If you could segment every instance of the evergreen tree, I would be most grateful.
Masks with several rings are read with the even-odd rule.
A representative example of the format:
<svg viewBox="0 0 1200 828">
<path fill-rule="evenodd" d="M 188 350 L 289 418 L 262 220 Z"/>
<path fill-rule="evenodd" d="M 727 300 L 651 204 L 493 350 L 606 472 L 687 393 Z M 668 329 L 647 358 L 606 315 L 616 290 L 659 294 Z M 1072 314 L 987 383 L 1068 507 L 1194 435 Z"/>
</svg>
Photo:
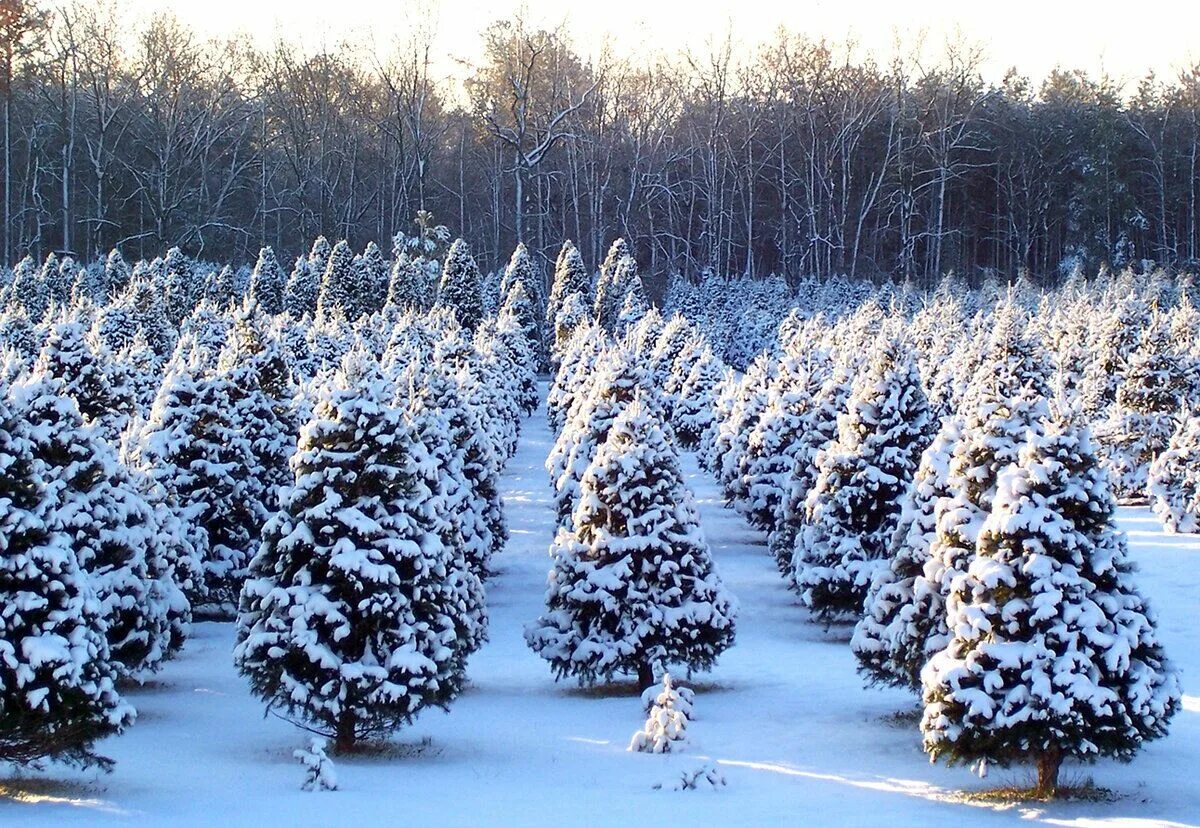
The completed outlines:
<svg viewBox="0 0 1200 828">
<path fill-rule="evenodd" d="M 524 335 L 528 349 L 534 361 L 530 366 L 535 372 L 548 369 L 549 365 L 547 349 L 544 340 L 540 301 L 531 294 L 526 286 L 528 279 L 513 277 L 509 286 L 503 296 L 503 304 L 499 312 L 510 315 L 514 319 Z"/>
<path fill-rule="evenodd" d="M 405 311 L 424 312 L 432 305 L 428 290 L 428 280 L 422 261 L 410 259 L 406 254 L 402 253 L 396 257 L 391 268 L 387 300 L 388 304 Z"/>
<path fill-rule="evenodd" d="M 703 434 L 712 426 L 714 419 L 714 408 L 719 387 L 726 370 L 724 363 L 714 354 L 706 342 L 699 356 L 681 385 L 671 412 L 673 429 L 680 446 L 686 449 L 698 448 Z"/>
<path fill-rule="evenodd" d="M 11 390 L 14 404 L 24 415 L 24 426 L 39 472 L 54 494 L 51 528 L 63 532 L 95 594 L 101 627 L 107 638 L 110 660 L 119 678 L 143 678 L 159 668 L 168 648 L 168 607 L 153 587 L 151 571 L 156 562 L 146 557 L 155 551 L 159 530 L 153 511 L 117 458 L 116 451 L 88 427 L 61 379 L 39 371 Z"/>
<path fill-rule="evenodd" d="M 581 480 L 598 447 L 605 442 L 610 427 L 620 413 L 641 393 L 644 405 L 652 404 L 653 389 L 648 386 L 644 365 L 637 355 L 617 344 L 596 361 L 592 379 L 586 392 L 577 394 L 567 415 L 567 422 L 555 443 L 546 462 L 552 483 L 554 500 L 560 525 L 568 525 L 580 495 Z"/>
<path fill-rule="evenodd" d="M 108 291 L 108 296 L 113 296 L 123 291 L 128 287 L 132 274 L 131 269 L 119 250 L 114 248 L 109 253 L 105 260 L 104 270 Z"/>
<path fill-rule="evenodd" d="M 796 538 L 808 521 L 807 501 L 817 481 L 818 470 L 817 461 L 819 453 L 837 438 L 838 418 L 846 408 L 852 386 L 848 368 L 840 363 L 830 368 L 818 361 L 810 370 L 806 384 L 808 393 L 813 395 L 813 402 L 807 411 L 799 438 L 786 450 L 791 457 L 791 466 L 782 482 L 783 498 L 778 525 L 768 538 L 768 546 L 781 572 L 791 576 Z"/>
<path fill-rule="evenodd" d="M 876 348 L 866 367 L 855 380 L 845 413 L 839 416 L 837 439 L 817 455 L 817 479 L 806 501 L 807 523 L 797 536 L 794 561 L 796 586 L 806 607 L 820 618 L 861 617 L 868 587 L 885 557 L 900 515 L 902 498 L 910 483 L 931 431 L 930 411 L 912 355 L 903 339 L 893 335 Z"/>
<path fill-rule="evenodd" d="M 333 247 L 329 244 L 329 240 L 323 236 L 317 236 L 313 241 L 312 246 L 308 252 L 308 260 L 309 268 L 315 273 L 319 275 L 325 272 L 325 268 L 329 266 L 329 258 L 333 251 Z"/>
<path fill-rule="evenodd" d="M 354 302 L 354 255 L 346 239 L 337 243 L 329 254 L 320 284 L 316 310 L 318 316 L 326 317 L 339 312 L 349 319 L 357 318 L 355 312 L 357 308 Z"/>
<path fill-rule="evenodd" d="M 252 274 L 248 294 L 263 313 L 274 315 L 285 311 L 286 278 L 271 247 L 263 247 L 260 251 L 259 256 Z"/>
<path fill-rule="evenodd" d="M 413 370 L 403 381 L 397 398 L 407 396 L 405 411 L 411 433 L 420 444 L 428 461 L 419 468 L 421 480 L 431 495 L 426 512 L 427 525 L 439 538 L 450 559 L 450 566 L 443 577 L 460 601 L 455 612 L 457 639 L 464 668 L 466 656 L 476 651 L 487 639 L 488 621 L 483 581 L 487 574 L 491 548 L 486 545 L 492 539 L 482 511 L 484 505 L 475 500 L 464 471 L 465 455 L 460 446 L 454 442 L 448 413 L 437 407 L 436 400 L 417 389 L 417 382 L 423 381 Z"/>
<path fill-rule="evenodd" d="M 462 327 L 473 331 L 482 320 L 484 313 L 480 273 L 467 243 L 461 239 L 457 239 L 451 246 L 446 256 L 438 292 L 438 304 L 452 310 L 456 319 Z"/>
<path fill-rule="evenodd" d="M 35 364 L 35 371 L 57 378 L 63 382 L 62 392 L 74 400 L 86 422 L 97 427 L 101 436 L 111 444 L 115 445 L 133 413 L 135 403 L 133 389 L 120 382 L 114 382 L 116 369 L 112 355 L 100 342 L 95 348 L 89 343 L 86 330 L 80 322 L 68 321 L 53 326 Z"/>
<path fill-rule="evenodd" d="M 383 308 L 389 291 L 389 268 L 382 252 L 375 242 L 371 241 L 366 246 L 356 268 L 356 290 L 358 310 L 360 315 L 375 313 Z"/>
<path fill-rule="evenodd" d="M 569 344 L 579 331 L 585 329 L 592 321 L 590 311 L 586 303 L 584 295 L 580 293 L 572 293 L 564 301 L 554 321 L 553 330 L 553 346 L 551 350 L 551 364 L 556 368 L 563 352 L 568 348 Z"/>
<path fill-rule="evenodd" d="M 546 306 L 546 319 L 547 325 L 557 331 L 560 312 L 569 297 L 577 293 L 580 301 L 590 311 L 592 304 L 592 285 L 580 253 L 570 240 L 564 242 L 557 260 L 551 292 Z"/>
<path fill-rule="evenodd" d="M 617 319 L 625 296 L 625 288 L 624 279 L 628 277 L 631 262 L 633 271 L 636 275 L 636 264 L 632 259 L 631 252 L 624 238 L 618 238 L 612 244 L 604 261 L 601 265 L 597 282 L 593 312 L 598 325 L 611 334 L 615 331 Z"/>
<path fill-rule="evenodd" d="M 434 497 L 422 470 L 431 461 L 398 408 L 389 404 L 391 396 L 375 365 L 356 354 L 321 393 L 312 420 L 304 427 L 293 463 L 295 483 L 267 528 L 241 596 L 234 662 L 267 706 L 315 731 L 335 738 L 338 751 L 351 750 L 359 739 L 388 734 L 428 706 L 447 706 L 457 695 L 463 680 L 464 643 L 457 639 L 467 602 L 447 577 L 455 562 L 430 521 Z"/>
<path fill-rule="evenodd" d="M 575 676 L 583 683 L 608 680 L 621 671 L 637 674 L 640 689 L 654 683 L 654 665 L 682 664 L 689 669 L 709 669 L 734 637 L 734 605 L 714 569 L 690 492 L 686 489 L 674 450 L 655 415 L 636 399 L 618 415 L 582 479 L 581 495 L 568 526 L 561 527 L 550 550 L 554 561 L 547 592 L 547 612 L 526 629 L 526 641 L 550 664 L 558 677 Z"/>
<path fill-rule="evenodd" d="M 1180 418 L 1166 450 L 1160 453 L 1149 468 L 1147 489 L 1154 513 L 1160 518 L 1168 532 L 1194 533 L 1200 531 L 1200 416 L 1185 413 Z"/>
<path fill-rule="evenodd" d="M 285 287 L 285 308 L 289 315 L 295 319 L 299 319 L 306 315 L 315 315 L 320 287 L 319 272 L 303 257 L 298 257 Z"/>
<path fill-rule="evenodd" d="M 232 266 L 226 265 L 217 272 L 210 274 L 206 284 L 205 300 L 215 308 L 224 310 L 236 302 L 238 295 L 238 288 L 236 282 L 236 274 Z M 254 291 L 254 278 L 252 274 L 249 289 Z"/>
<path fill-rule="evenodd" d="M 53 527 L 54 493 L 34 457 L 23 426 L 23 414 L 12 409 L 7 388 L 0 389 L 0 519 L 0 639 L 0 759 L 24 765 L 48 758 L 84 765 L 111 765 L 111 761 L 93 753 L 95 742 L 121 731 L 133 721 L 134 710 L 121 699 L 115 687 L 117 672 L 111 662 L 100 607 L 67 536 Z"/>
<path fill-rule="evenodd" d="M 962 431 L 950 457 L 945 486 L 949 495 L 938 500 L 934 508 L 934 531 L 929 542 L 928 560 L 913 586 L 913 604 L 922 615 L 910 619 L 908 630 L 913 637 L 901 646 L 910 661 L 925 660 L 945 647 L 950 632 L 947 627 L 946 600 L 955 579 L 967 570 L 974 555 L 980 527 L 990 513 L 1000 472 L 1016 461 L 1025 442 L 1039 432 L 1048 414 L 1048 368 L 1039 341 L 1026 335 L 1014 314 L 1002 314 L 995 322 L 996 327 L 988 346 L 988 355 L 967 398 L 970 408 L 962 417 Z"/>
<path fill-rule="evenodd" d="M 1115 504 L 1085 431 L 1060 422 L 1043 434 L 1032 436 L 1016 464 L 1000 475 L 992 512 L 980 530 L 975 559 L 952 586 L 946 607 L 951 634 L 945 648 L 932 657 L 923 673 L 925 711 L 922 723 L 926 751 L 935 759 L 1007 763 L 1032 759 L 1038 768 L 1037 794 L 1054 796 L 1061 764 L 1065 757 L 1091 761 L 1102 755 L 1129 760 L 1145 741 L 1165 735 L 1167 722 L 1179 704 L 1179 687 L 1156 639 L 1154 617 L 1132 583 L 1123 540 L 1113 522 Z"/>
<path fill-rule="evenodd" d="M 244 431 L 237 405 L 240 390 L 229 372 L 208 370 L 193 356 L 176 360 L 163 382 L 148 419 L 140 431 L 136 459 L 148 475 L 164 489 L 180 520 L 193 536 L 203 568 L 204 579 L 188 597 L 196 613 L 214 617 L 230 617 L 251 554 L 258 543 L 260 530 L 267 517 L 268 484 L 260 471 L 251 434 Z"/>
<path fill-rule="evenodd" d="M 1124 380 L 1116 393 L 1116 398 L 1107 418 L 1096 426 L 1096 437 L 1116 495 L 1120 499 L 1140 499 L 1145 496 L 1148 470 L 1155 457 L 1167 448 L 1174 426 L 1173 419 L 1185 394 L 1183 366 L 1171 343 L 1169 329 L 1164 318 L 1156 314 L 1137 349 L 1129 357 Z"/>
<path fill-rule="evenodd" d="M 897 528 L 890 541 L 888 566 L 876 572 L 864 601 L 863 616 L 857 624 L 851 642 L 860 673 L 870 682 L 905 687 L 920 693 L 920 672 L 926 660 L 925 644 L 937 611 L 928 605 L 934 601 L 939 610 L 942 606 L 940 592 L 926 588 L 918 599 L 916 586 L 930 560 L 930 544 L 936 531 L 935 510 L 940 499 L 949 497 L 949 466 L 952 454 L 961 436 L 961 421 L 952 415 L 944 419 L 932 443 L 923 453 L 914 478 L 904 498 Z"/>
</svg>

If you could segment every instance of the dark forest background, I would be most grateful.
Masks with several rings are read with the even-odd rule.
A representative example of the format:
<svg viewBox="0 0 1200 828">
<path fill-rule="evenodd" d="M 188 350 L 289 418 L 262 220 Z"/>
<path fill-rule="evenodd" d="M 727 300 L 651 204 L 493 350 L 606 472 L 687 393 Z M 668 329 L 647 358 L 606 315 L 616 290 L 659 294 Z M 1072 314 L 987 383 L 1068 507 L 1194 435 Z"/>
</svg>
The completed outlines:
<svg viewBox="0 0 1200 828">
<path fill-rule="evenodd" d="M 1198 257 L 1197 191 L 1200 186 L 1200 66 L 1130 84 L 1064 68 L 1037 86 L 1014 70 L 998 85 L 983 82 L 981 50 L 967 42 L 949 43 L 934 63 L 903 57 L 875 61 L 846 45 L 812 41 L 786 32 L 753 50 L 726 40 L 701 54 L 581 57 L 566 30 L 542 30 L 515 18 L 488 26 L 461 81 L 438 77 L 432 36 L 417 20 L 410 31 L 390 33 L 388 58 L 351 44 L 309 53 L 282 39 L 265 51 L 245 38 L 207 41 L 168 15 L 156 17 L 130 32 L 113 3 L 82 3 L 51 11 L 29 2 L 0 0 L 4 262 L 59 251 L 88 261 L 116 246 L 132 259 L 157 255 L 172 245 L 210 261 L 252 261 L 261 245 L 296 256 L 318 235 L 387 244 L 395 232 L 411 232 L 419 210 L 469 240 L 484 266 L 501 264 L 518 240 L 551 261 L 565 238 L 573 238 L 589 263 L 598 262 L 612 238 L 624 235 L 647 271 L 905 278 L 927 284 L 949 270 L 975 278 L 990 272 L 1052 280 L 1082 265 L 1189 267 Z"/>
</svg>

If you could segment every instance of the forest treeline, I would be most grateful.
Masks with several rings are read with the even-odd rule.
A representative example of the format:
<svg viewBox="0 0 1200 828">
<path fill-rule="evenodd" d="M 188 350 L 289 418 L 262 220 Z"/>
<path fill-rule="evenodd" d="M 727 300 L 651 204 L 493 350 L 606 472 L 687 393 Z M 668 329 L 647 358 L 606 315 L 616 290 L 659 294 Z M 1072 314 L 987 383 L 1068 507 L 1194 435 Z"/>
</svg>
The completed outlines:
<svg viewBox="0 0 1200 828">
<path fill-rule="evenodd" d="M 1133 85 L 1064 68 L 1037 84 L 1013 70 L 998 85 L 984 82 L 980 50 L 965 42 L 949 43 L 936 61 L 863 55 L 848 45 L 815 41 L 786 31 L 754 49 L 726 40 L 693 54 L 582 55 L 565 29 L 544 30 L 515 17 L 463 35 L 463 52 L 475 56 L 459 78 L 443 78 L 432 32 L 416 18 L 410 31 L 386 32 L 387 53 L 355 43 L 303 51 L 283 36 L 267 47 L 246 37 L 209 41 L 167 14 L 127 26 L 119 2 L 79 3 L 51 9 L 26 0 L 0 0 L 0 95 L 3 105 L 4 262 L 60 251 L 88 261 L 117 246 L 132 258 L 151 257 L 173 245 L 203 259 L 252 261 L 262 245 L 294 257 L 318 234 L 362 245 L 410 231 L 420 211 L 471 241 L 482 264 L 498 267 L 519 240 L 551 262 L 564 237 L 574 239 L 587 261 L 598 262 L 612 237 L 624 236 L 649 272 L 894 277 L 930 284 L 941 273 L 1016 275 L 1024 270 L 1040 281 L 1099 264 L 1189 266 L 1200 258 L 1196 195 L 1200 184 L 1200 64 Z"/>
</svg>

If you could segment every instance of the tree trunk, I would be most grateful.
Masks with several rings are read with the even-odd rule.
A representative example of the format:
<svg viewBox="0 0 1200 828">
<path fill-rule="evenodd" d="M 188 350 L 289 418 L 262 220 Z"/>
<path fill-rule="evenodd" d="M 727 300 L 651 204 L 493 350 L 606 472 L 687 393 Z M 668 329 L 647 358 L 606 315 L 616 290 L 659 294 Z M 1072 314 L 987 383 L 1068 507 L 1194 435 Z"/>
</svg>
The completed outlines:
<svg viewBox="0 0 1200 828">
<path fill-rule="evenodd" d="M 655 684 L 654 670 L 649 662 L 644 662 L 638 665 L 637 675 L 639 687 L 642 691 Z"/>
<path fill-rule="evenodd" d="M 1057 792 L 1059 770 L 1062 763 L 1061 751 L 1056 747 L 1049 747 L 1037 757 L 1037 772 L 1038 776 L 1036 793 L 1040 798 L 1053 798 Z"/>
<path fill-rule="evenodd" d="M 346 710 L 341 713 L 337 723 L 335 742 L 335 751 L 340 754 L 351 751 L 355 743 L 355 733 L 356 715 L 353 710 Z"/>
</svg>

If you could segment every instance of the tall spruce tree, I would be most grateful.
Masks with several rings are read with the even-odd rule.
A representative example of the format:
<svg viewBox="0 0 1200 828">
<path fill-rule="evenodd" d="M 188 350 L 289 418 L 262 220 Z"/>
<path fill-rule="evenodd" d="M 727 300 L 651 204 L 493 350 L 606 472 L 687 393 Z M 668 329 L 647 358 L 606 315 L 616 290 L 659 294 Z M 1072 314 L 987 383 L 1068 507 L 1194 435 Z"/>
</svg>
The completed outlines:
<svg viewBox="0 0 1200 828">
<path fill-rule="evenodd" d="M 317 299 L 316 310 L 318 316 L 327 317 L 340 313 L 347 318 L 355 318 L 351 313 L 357 309 L 354 294 L 354 254 L 347 240 L 340 240 L 328 254 L 328 259 L 323 270 Z"/>
<path fill-rule="evenodd" d="M 335 739 L 338 751 L 351 750 L 359 740 L 389 734 L 428 706 L 447 706 L 462 686 L 465 642 L 459 641 L 466 601 L 446 576 L 455 566 L 431 519 L 434 495 L 422 470 L 431 461 L 398 408 L 377 367 L 360 353 L 350 355 L 330 386 L 321 390 L 312 420 L 304 427 L 293 463 L 295 481 L 276 516 L 270 521 L 241 596 L 234 661 L 255 692 L 271 709 Z"/>
<path fill-rule="evenodd" d="M 547 612 L 526 628 L 526 641 L 550 664 L 558 677 L 575 676 L 583 683 L 611 680 L 618 671 L 636 674 L 641 689 L 654 683 L 654 669 L 680 663 L 690 669 L 708 669 L 733 641 L 735 606 L 715 571 L 690 492 L 686 489 L 674 450 L 656 416 L 637 399 L 618 415 L 582 479 L 581 496 L 568 525 L 561 527 L 550 550 L 554 561 L 547 592 Z"/>
<path fill-rule="evenodd" d="M 483 319 L 484 311 L 480 272 L 466 242 L 458 238 L 451 246 L 444 262 L 438 294 L 438 304 L 453 311 L 455 318 L 462 327 L 473 331 Z"/>
<path fill-rule="evenodd" d="M 285 310 L 287 279 L 271 247 L 262 247 L 256 264 L 252 272 L 248 291 L 249 295 L 263 313 L 273 315 L 281 313 Z"/>
<path fill-rule="evenodd" d="M 1016 464 L 1001 474 L 991 513 L 979 532 L 975 559 L 952 586 L 947 605 L 950 637 L 944 649 L 933 656 L 923 672 L 925 710 L 922 723 L 926 752 L 949 761 L 1032 762 L 1037 766 L 1037 794 L 1050 797 L 1056 793 L 1060 766 L 1066 757 L 1089 761 L 1104 755 L 1129 760 L 1146 740 L 1161 737 L 1179 702 L 1179 685 L 1156 639 L 1153 616 L 1132 583 L 1123 540 L 1113 521 L 1115 503 L 1085 431 L 1068 423 L 1058 423 L 1044 433 L 1031 435 Z"/>
<path fill-rule="evenodd" d="M 7 387 L 0 390 L 0 511 L 0 631 L 0 759 L 22 765 L 49 758 L 81 765 L 111 765 L 111 761 L 94 753 L 94 745 L 103 738 L 119 733 L 133 721 L 134 711 L 116 692 L 117 670 L 111 661 L 101 610 L 68 536 L 54 525 L 55 498 L 53 486 L 37 463 L 23 425 L 25 414 L 12 408 Z"/>
<path fill-rule="evenodd" d="M 547 326 L 553 329 L 557 329 L 559 314 L 568 298 L 577 293 L 583 305 L 590 310 L 592 305 L 592 288 L 591 281 L 579 250 L 570 240 L 564 242 L 557 260 L 551 291 L 546 308 L 546 318 Z"/>
<path fill-rule="evenodd" d="M 115 449 L 87 424 L 61 379 L 38 371 L 11 389 L 15 405 L 24 415 L 24 429 L 40 472 L 54 496 L 51 528 L 63 532 L 96 596 L 101 627 L 108 641 L 109 657 L 119 677 L 141 679 L 158 670 L 169 648 L 168 611 L 162 592 L 154 589 L 152 573 L 162 565 L 155 559 L 160 528 L 151 507 L 119 461 Z"/>
<path fill-rule="evenodd" d="M 796 537 L 794 580 L 805 607 L 825 621 L 843 617 L 860 618 L 869 584 L 887 555 L 888 545 L 897 526 L 903 499 L 931 433 L 931 415 L 913 356 L 903 339 L 893 334 L 877 347 L 854 383 L 845 414 L 839 416 L 837 439 L 817 455 L 818 477 L 807 501 L 808 522 Z"/>
</svg>

